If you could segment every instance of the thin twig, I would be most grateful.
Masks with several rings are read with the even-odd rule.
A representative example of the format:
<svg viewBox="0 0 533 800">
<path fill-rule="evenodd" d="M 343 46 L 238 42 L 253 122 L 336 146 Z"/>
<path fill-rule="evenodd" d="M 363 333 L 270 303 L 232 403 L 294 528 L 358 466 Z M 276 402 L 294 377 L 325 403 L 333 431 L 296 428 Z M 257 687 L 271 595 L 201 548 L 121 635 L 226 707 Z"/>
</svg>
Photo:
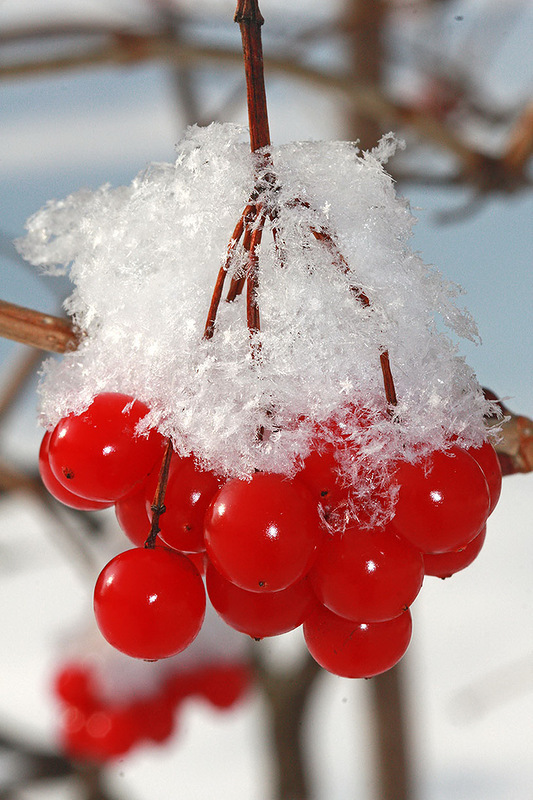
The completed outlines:
<svg viewBox="0 0 533 800">
<path fill-rule="evenodd" d="M 159 522 L 160 517 L 166 510 L 164 503 L 171 459 L 173 454 L 172 441 L 168 439 L 158 478 L 158 482 L 153 502 L 151 506 L 152 514 L 152 520 L 149 534 L 144 545 L 146 549 L 154 549 L 157 537 L 160 531 Z"/>
<path fill-rule="evenodd" d="M 216 317 L 222 294 L 225 280 L 235 250 L 242 236 L 247 216 L 251 213 L 253 206 L 247 205 L 235 228 L 229 243 L 225 260 L 219 271 L 212 297 L 207 317 L 203 339 L 212 339 Z"/>
<path fill-rule="evenodd" d="M 258 217 L 259 209 L 256 205 L 249 205 L 243 214 L 244 230 L 244 234 L 242 243 L 242 247 L 246 254 L 250 252 L 253 229 Z M 242 292 L 247 276 L 246 270 L 243 274 L 233 275 L 226 298 L 227 302 L 233 302 Z"/>
<path fill-rule="evenodd" d="M 0 336 L 26 344 L 43 350 L 60 353 L 76 349 L 80 339 L 80 333 L 75 330 L 71 322 L 65 319 L 0 300 Z"/>
<path fill-rule="evenodd" d="M 259 258 L 257 250 L 260 244 L 264 227 L 266 213 L 263 212 L 257 219 L 257 223 L 250 237 L 249 253 L 247 271 L 247 323 L 250 334 L 252 336 L 260 331 L 260 319 L 259 308 L 257 299 L 258 287 L 258 268 Z"/>
</svg>

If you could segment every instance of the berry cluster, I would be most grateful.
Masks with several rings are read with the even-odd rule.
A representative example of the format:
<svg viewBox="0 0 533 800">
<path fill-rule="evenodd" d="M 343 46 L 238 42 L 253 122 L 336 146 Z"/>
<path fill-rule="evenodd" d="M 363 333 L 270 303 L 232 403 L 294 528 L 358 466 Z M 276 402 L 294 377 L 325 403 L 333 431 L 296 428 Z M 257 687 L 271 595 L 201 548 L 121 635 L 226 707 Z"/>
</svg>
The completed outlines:
<svg viewBox="0 0 533 800">
<path fill-rule="evenodd" d="M 97 674 L 89 663 L 73 661 L 64 665 L 55 676 L 54 691 L 62 706 L 60 737 L 65 753 L 74 758 L 98 762 L 104 762 L 123 756 L 137 746 L 149 742 L 159 744 L 169 739 L 176 729 L 177 713 L 182 703 L 189 698 L 202 698 L 218 709 L 229 709 L 244 695 L 250 682 L 249 669 L 240 663 L 220 663 L 209 666 L 201 664 L 187 670 L 171 673 L 161 685 L 149 695 L 125 700 L 110 700 L 100 688 Z"/>
<path fill-rule="evenodd" d="M 337 449 L 350 450 L 350 443 L 339 430 L 337 447 L 320 441 L 295 477 L 258 471 L 248 479 L 222 479 L 173 452 L 166 471 L 160 468 L 165 440 L 156 432 L 136 436 L 136 426 L 148 408 L 124 395 L 101 394 L 83 414 L 64 418 L 44 440 L 41 450 L 41 470 L 45 484 L 57 498 L 83 508 L 115 504 L 118 522 L 137 547 L 117 555 L 102 571 L 95 587 L 94 606 L 98 626 L 109 643 L 128 655 L 149 660 L 167 657 L 186 649 L 202 627 L 206 603 L 204 580 L 211 604 L 228 625 L 257 639 L 287 632 L 301 625 L 310 654 L 328 671 L 348 677 L 369 677 L 391 668 L 403 655 L 411 638 L 410 606 L 421 588 L 425 574 L 446 577 L 470 564 L 483 545 L 486 520 L 498 500 L 502 475 L 496 454 L 490 443 L 468 450 L 455 445 L 444 451 L 435 451 L 417 463 L 399 462 L 392 478 L 399 490 L 393 520 L 376 528 L 365 523 L 363 506 L 340 529 L 327 523 L 352 502 L 353 488 L 340 478 Z M 166 484 L 165 500 L 161 506 L 162 483 Z"/>
</svg>

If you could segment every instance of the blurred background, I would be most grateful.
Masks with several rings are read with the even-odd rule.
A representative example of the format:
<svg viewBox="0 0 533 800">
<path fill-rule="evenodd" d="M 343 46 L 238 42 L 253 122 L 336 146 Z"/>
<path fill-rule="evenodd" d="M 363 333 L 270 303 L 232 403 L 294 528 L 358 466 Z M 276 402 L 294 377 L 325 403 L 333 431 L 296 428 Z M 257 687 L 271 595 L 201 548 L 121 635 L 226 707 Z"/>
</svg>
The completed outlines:
<svg viewBox="0 0 533 800">
<path fill-rule="evenodd" d="M 235 691 L 217 704 L 214 692 L 184 691 L 172 730 L 162 743 L 136 747 L 101 764 L 70 758 L 61 744 L 62 705 L 52 687 L 63 667 L 97 650 L 100 673 L 116 677 L 105 685 L 108 701 L 130 668 L 94 643 L 90 610 L 93 579 L 112 553 L 124 546 L 113 513 L 95 515 L 66 512 L 44 496 L 38 480 L 37 372 L 43 354 L 9 339 L 0 339 L 0 800 L 16 798 L 232 799 L 397 800 L 531 800 L 533 712 L 532 486 L 533 440 L 532 280 L 533 4 L 528 0 L 305 0 L 297 3 L 262 0 L 263 42 L 272 142 L 308 139 L 351 139 L 367 150 L 391 129 L 406 141 L 406 148 L 387 165 L 418 220 L 410 246 L 465 289 L 464 302 L 478 323 L 483 345 L 458 344 L 480 379 L 514 414 L 501 447 L 507 468 L 500 504 L 490 519 L 486 546 L 472 567 L 446 581 L 429 578 L 413 608 L 414 636 L 408 653 L 391 681 L 349 681 L 314 671 L 303 658 L 299 631 L 254 645 L 252 662 L 247 644 L 214 626 L 210 643 L 201 643 L 191 661 L 175 664 L 178 675 L 190 674 L 206 663 L 234 667 Z M 59 315 L 69 279 L 45 278 L 19 258 L 11 242 L 23 233 L 26 219 L 50 199 L 60 199 L 82 187 L 126 184 L 151 161 L 173 161 L 175 145 L 188 125 L 222 121 L 248 123 L 239 31 L 231 0 L 1 0 L 0 9 L 0 300 Z M 127 684 L 156 689 L 162 676 L 140 670 Z"/>
</svg>

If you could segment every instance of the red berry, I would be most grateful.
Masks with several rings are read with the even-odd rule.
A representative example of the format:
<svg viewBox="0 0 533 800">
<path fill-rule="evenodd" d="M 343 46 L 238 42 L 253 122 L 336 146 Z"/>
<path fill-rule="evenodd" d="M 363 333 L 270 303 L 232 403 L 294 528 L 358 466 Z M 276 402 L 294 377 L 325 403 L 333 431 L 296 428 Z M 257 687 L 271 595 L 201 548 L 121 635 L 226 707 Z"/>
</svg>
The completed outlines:
<svg viewBox="0 0 533 800">
<path fill-rule="evenodd" d="M 80 497 L 62 485 L 56 478 L 51 469 L 49 461 L 49 444 L 52 433 L 46 432 L 41 443 L 39 454 L 39 470 L 42 481 L 47 490 L 55 499 L 68 506 L 80 510 L 98 510 L 107 508 L 112 504 L 108 502 L 101 502 Z"/>
<path fill-rule="evenodd" d="M 206 588 L 213 607 L 226 623 L 235 629 L 256 639 L 277 635 L 290 631 L 301 625 L 316 602 L 313 592 L 306 577 L 283 590 L 265 593 L 247 591 L 231 583 L 218 573 L 212 565 L 208 565 L 206 573 Z"/>
<path fill-rule="evenodd" d="M 97 396 L 87 410 L 79 415 L 71 415 L 61 420 L 52 433 L 49 444 L 49 461 L 52 472 L 58 481 L 70 491 L 85 498 L 106 502 L 114 502 L 128 493 L 149 474 L 158 458 L 162 457 L 163 439 L 156 431 L 151 430 L 147 436 L 136 435 L 136 425 L 148 413 L 148 408 L 142 403 L 124 394 L 103 393 Z"/>
<path fill-rule="evenodd" d="M 393 526 L 400 534 L 424 552 L 431 553 L 445 552 L 463 547 L 477 535 L 485 523 L 489 512 L 489 491 L 485 477 L 477 462 L 463 449 L 453 446 L 448 452 L 435 451 L 420 464 L 401 463 L 396 475 L 400 490 L 393 520 Z"/>
<path fill-rule="evenodd" d="M 343 462 L 348 458 L 355 459 L 357 449 L 348 434 L 348 427 L 356 426 L 362 429 L 367 428 L 370 423 L 368 409 L 361 409 L 350 403 L 344 410 L 344 416 L 339 419 L 333 419 L 319 429 L 314 438 L 313 449 L 304 462 L 303 467 L 298 476 L 309 488 L 317 500 L 322 506 L 327 515 L 346 505 L 352 488 L 340 472 L 338 454 L 343 453 Z"/>
<path fill-rule="evenodd" d="M 157 694 L 157 695 L 135 703 L 131 706 L 139 721 L 138 724 L 142 737 L 157 743 L 161 743 L 169 739 L 174 731 L 174 710 L 172 705 L 164 694 Z"/>
<path fill-rule="evenodd" d="M 184 553 L 195 566 L 200 574 L 200 575 L 205 576 L 207 564 L 207 556 L 205 552 L 193 553 L 190 552 Z"/>
<path fill-rule="evenodd" d="M 195 464 L 193 458 L 181 459 L 175 453 L 171 461 L 164 503 L 166 509 L 159 519 L 161 539 L 170 547 L 183 552 L 200 552 L 205 550 L 204 535 L 204 519 L 207 508 L 218 490 L 220 483 L 214 473 L 198 468 Z M 145 500 L 149 510 L 153 501 L 158 480 L 153 478 L 145 484 Z"/>
<path fill-rule="evenodd" d="M 349 487 L 344 482 L 339 472 L 339 465 L 336 458 L 334 446 L 329 442 L 325 442 L 320 448 L 311 452 L 304 462 L 303 469 L 297 474 L 297 479 L 303 481 L 313 494 L 316 501 L 320 503 L 328 515 L 337 508 L 347 503 L 349 495 Z"/>
<path fill-rule="evenodd" d="M 198 692 L 214 706 L 220 709 L 228 709 L 241 699 L 251 683 L 251 676 L 250 669 L 244 665 L 238 664 L 218 664 L 200 669 L 197 677 L 198 681 Z"/>
<path fill-rule="evenodd" d="M 180 670 L 170 675 L 167 679 L 164 686 L 163 695 L 171 708 L 175 709 L 187 698 L 200 693 L 199 687 L 201 682 L 199 678 L 199 673 L 197 668 L 190 668 L 192 669 Z"/>
<path fill-rule="evenodd" d="M 216 495 L 205 517 L 205 539 L 208 555 L 216 569 L 231 582 L 248 591 L 278 591 L 286 588 L 304 576 L 311 567 L 323 535 L 323 531 L 315 502 L 305 486 L 282 475 L 270 473 L 255 473 L 249 481 L 234 479 L 227 482 Z"/>
<path fill-rule="evenodd" d="M 128 752 L 141 737 L 139 726 L 139 719 L 134 710 L 126 707 L 106 708 L 100 708 L 86 715 L 78 709 L 71 707 L 67 711 L 63 719 L 63 737 L 65 749 L 71 756 L 88 760 L 104 762 L 123 755 Z"/>
<path fill-rule="evenodd" d="M 145 495 L 146 491 L 146 481 L 138 489 L 122 498 L 115 503 L 115 512 L 118 523 L 123 531 L 133 544 L 139 546 L 143 546 L 150 533 L 151 525 L 151 518 L 147 511 Z"/>
<path fill-rule="evenodd" d="M 401 614 L 413 601 L 421 588 L 424 575 L 423 560 L 419 550 L 396 534 L 390 526 L 369 530 L 352 523 L 341 533 L 327 535 L 309 576 L 317 596 L 321 603 L 338 615 L 360 622 L 379 622 L 389 620 Z"/>
<path fill-rule="evenodd" d="M 65 666 L 57 673 L 54 683 L 54 691 L 57 697 L 67 704 L 76 706 L 78 708 L 86 710 L 94 708 L 97 703 L 96 694 L 93 677 L 89 668 L 85 665 L 73 663 Z"/>
<path fill-rule="evenodd" d="M 472 563 L 480 553 L 486 537 L 486 527 L 484 527 L 481 532 L 464 547 L 460 550 L 435 554 L 423 554 L 425 574 L 442 578 L 446 578 L 464 569 Z"/>
<path fill-rule="evenodd" d="M 196 637 L 200 630 L 204 617 L 206 601 L 203 581 L 193 564 L 183 555 L 165 548 L 136 548 L 120 554 L 110 561 L 100 574 L 97 581 L 94 594 L 94 607 L 97 624 L 104 637 L 114 647 L 130 656 L 150 660 L 154 660 L 171 656 L 184 650 Z"/>
<path fill-rule="evenodd" d="M 323 668 L 336 675 L 351 678 L 368 678 L 386 671 L 396 664 L 404 654 L 410 642 L 412 627 L 411 615 L 408 609 L 392 620 L 376 623 L 357 623 L 338 616 L 322 606 L 317 606 L 305 622 L 303 628 L 306 643 L 311 655 Z"/>
<path fill-rule="evenodd" d="M 481 447 L 477 448 L 469 448 L 466 452 L 473 458 L 474 458 L 484 473 L 489 489 L 490 500 L 489 515 L 492 513 L 500 497 L 502 484 L 502 471 L 497 453 L 492 445 L 489 441 L 485 441 Z"/>
</svg>

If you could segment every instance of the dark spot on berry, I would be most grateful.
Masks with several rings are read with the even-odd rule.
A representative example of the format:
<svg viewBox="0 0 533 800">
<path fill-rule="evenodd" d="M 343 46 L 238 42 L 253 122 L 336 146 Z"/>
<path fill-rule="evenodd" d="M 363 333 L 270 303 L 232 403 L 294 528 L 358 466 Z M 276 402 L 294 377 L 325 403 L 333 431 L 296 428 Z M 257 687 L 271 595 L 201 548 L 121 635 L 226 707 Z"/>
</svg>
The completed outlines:
<svg viewBox="0 0 533 800">
<path fill-rule="evenodd" d="M 74 472 L 69 468 L 66 467 L 62 469 L 62 471 L 64 475 L 67 480 L 72 480 L 74 477 Z"/>
<path fill-rule="evenodd" d="M 185 524 L 184 529 L 185 527 L 185 531 L 190 532 L 191 530 L 191 526 L 187 524 Z"/>
<path fill-rule="evenodd" d="M 264 587 L 265 586 L 265 582 L 263 581 L 259 581 L 258 584 L 260 587 Z"/>
</svg>

